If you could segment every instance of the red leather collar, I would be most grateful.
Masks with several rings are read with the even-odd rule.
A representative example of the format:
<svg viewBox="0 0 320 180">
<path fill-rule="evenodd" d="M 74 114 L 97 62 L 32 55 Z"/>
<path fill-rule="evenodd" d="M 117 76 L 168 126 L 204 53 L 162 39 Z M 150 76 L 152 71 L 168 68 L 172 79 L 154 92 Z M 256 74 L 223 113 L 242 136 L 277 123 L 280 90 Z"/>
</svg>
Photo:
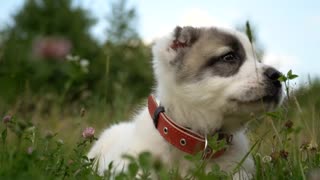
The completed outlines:
<svg viewBox="0 0 320 180">
<path fill-rule="evenodd" d="M 153 95 L 148 96 L 148 108 L 150 115 L 154 122 L 156 128 L 159 132 L 162 137 L 168 142 L 183 152 L 194 155 L 202 151 L 204 159 L 217 158 L 221 156 L 227 149 L 222 149 L 215 152 L 207 145 L 207 139 L 201 135 L 177 124 L 168 117 L 164 112 L 164 108 L 158 105 Z M 220 134 L 218 139 L 226 139 L 227 143 L 231 143 L 232 139 L 232 135 Z"/>
</svg>

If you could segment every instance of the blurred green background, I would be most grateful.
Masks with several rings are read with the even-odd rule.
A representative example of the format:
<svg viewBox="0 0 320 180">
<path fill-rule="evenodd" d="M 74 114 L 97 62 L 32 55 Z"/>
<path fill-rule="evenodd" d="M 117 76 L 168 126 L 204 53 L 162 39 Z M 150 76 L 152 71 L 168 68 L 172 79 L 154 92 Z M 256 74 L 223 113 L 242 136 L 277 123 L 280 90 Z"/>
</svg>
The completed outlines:
<svg viewBox="0 0 320 180">
<path fill-rule="evenodd" d="M 96 21 L 89 12 L 80 7 L 74 7 L 71 0 L 43 0 L 39 1 L 33 0 L 26 0 L 21 8 L 13 14 L 13 24 L 1 28 L 0 39 L 0 115 L 4 116 L 8 114 L 16 116 L 21 119 L 39 124 L 43 124 L 44 130 L 50 130 L 62 132 L 68 131 L 81 121 L 82 124 L 90 123 L 92 126 L 103 127 L 99 124 L 107 125 L 110 121 L 117 121 L 127 118 L 133 107 L 150 93 L 153 81 L 153 77 L 150 63 L 151 59 L 150 46 L 143 43 L 136 30 L 136 24 L 132 23 L 137 18 L 135 9 L 126 8 L 125 1 L 112 4 L 113 9 L 105 20 L 112 25 L 106 31 L 108 37 L 105 42 L 100 42 L 91 35 L 89 31 Z M 80 117 L 80 109 L 86 109 L 87 119 L 76 120 Z"/>
</svg>

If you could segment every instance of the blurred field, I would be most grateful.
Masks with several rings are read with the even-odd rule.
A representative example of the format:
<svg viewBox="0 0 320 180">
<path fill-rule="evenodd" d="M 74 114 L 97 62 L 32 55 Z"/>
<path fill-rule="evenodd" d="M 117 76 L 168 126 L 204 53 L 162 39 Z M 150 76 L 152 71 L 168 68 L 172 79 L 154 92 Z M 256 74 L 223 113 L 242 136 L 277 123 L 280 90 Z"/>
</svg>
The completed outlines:
<svg viewBox="0 0 320 180">
<path fill-rule="evenodd" d="M 91 171 L 90 164 L 84 157 L 93 139 L 81 137 L 83 130 L 87 127 L 94 127 L 96 138 L 102 130 L 111 124 L 129 119 L 140 107 L 145 105 L 145 99 L 152 90 L 153 78 L 150 61 L 151 57 L 150 46 L 143 43 L 135 29 L 134 21 L 136 17 L 136 9 L 126 8 L 125 1 L 120 1 L 111 5 L 113 10 L 106 20 L 112 25 L 107 29 L 108 37 L 107 42 L 100 43 L 91 37 L 88 30 L 95 21 L 89 13 L 79 7 L 72 7 L 70 0 L 42 1 L 27 0 L 24 6 L 14 16 L 15 24 L 1 29 L 0 40 L 0 115 L 2 119 L 0 126 L 1 139 L 0 150 L 0 179 L 103 179 Z M 308 84 L 294 89 L 288 85 L 289 96 L 285 101 L 283 105 L 274 112 L 270 112 L 258 117 L 253 117 L 249 125 L 248 135 L 251 140 L 253 146 L 251 154 L 255 159 L 257 170 L 256 179 L 305 179 L 309 177 L 311 172 L 319 173 L 320 159 L 319 148 L 320 128 L 320 81 L 316 79 L 310 79 Z M 213 167 L 212 173 L 207 174 L 199 168 L 192 171 L 188 177 L 182 178 L 160 166 L 150 163 L 148 155 L 143 154 L 139 160 L 132 162 L 135 167 L 130 173 L 119 175 L 117 179 L 135 179 L 135 168 L 156 169 L 163 179 L 199 179 L 230 178 L 230 175 L 220 171 L 218 167 Z M 263 49 L 259 50 L 259 57 L 263 56 Z M 246 32 L 248 25 L 241 29 Z M 107 173 L 104 179 L 109 177 Z"/>
</svg>

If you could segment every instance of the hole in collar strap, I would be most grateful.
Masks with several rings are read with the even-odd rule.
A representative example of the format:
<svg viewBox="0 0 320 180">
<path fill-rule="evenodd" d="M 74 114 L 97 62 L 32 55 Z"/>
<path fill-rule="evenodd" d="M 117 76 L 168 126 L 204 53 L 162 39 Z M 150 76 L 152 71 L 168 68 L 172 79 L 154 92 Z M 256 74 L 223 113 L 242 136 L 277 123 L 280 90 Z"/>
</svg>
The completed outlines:
<svg viewBox="0 0 320 180">
<path fill-rule="evenodd" d="M 155 111 L 153 117 L 153 122 L 155 126 L 156 129 L 158 125 L 158 122 L 160 114 L 161 113 L 165 112 L 165 110 L 163 106 L 158 106 Z"/>
</svg>

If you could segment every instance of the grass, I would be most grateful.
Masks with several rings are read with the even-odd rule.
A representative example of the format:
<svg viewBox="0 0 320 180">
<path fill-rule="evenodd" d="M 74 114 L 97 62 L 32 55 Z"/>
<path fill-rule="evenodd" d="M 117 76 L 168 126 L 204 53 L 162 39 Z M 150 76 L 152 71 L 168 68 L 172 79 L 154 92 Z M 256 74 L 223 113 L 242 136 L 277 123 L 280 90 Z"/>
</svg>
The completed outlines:
<svg viewBox="0 0 320 180">
<path fill-rule="evenodd" d="M 209 173 L 205 172 L 203 161 L 199 161 L 200 157 L 196 156 L 185 157 L 196 164 L 186 177 L 180 177 L 176 169 L 166 169 L 159 161 L 154 161 L 149 153 L 143 153 L 137 158 L 126 156 L 130 161 L 129 171 L 114 175 L 111 163 L 104 177 L 98 176 L 92 167 L 92 162 L 85 157 L 86 153 L 99 132 L 110 124 L 129 118 L 137 107 L 129 99 L 123 98 L 119 99 L 112 105 L 106 104 L 101 100 L 97 99 L 86 104 L 74 104 L 62 105 L 55 100 L 60 97 L 43 96 L 39 97 L 30 93 L 20 98 L 13 106 L 0 105 L 2 110 L 0 114 L 3 118 L 0 127 L 1 138 L 0 143 L 0 179 L 109 179 L 112 175 L 119 179 L 136 179 L 139 169 L 142 173 L 139 179 L 149 179 L 150 172 L 155 172 L 162 179 L 230 179 L 231 174 L 221 171 L 219 167 L 215 165 Z M 249 126 L 250 130 L 248 134 L 252 143 L 252 148 L 248 154 L 254 158 L 256 169 L 255 179 L 306 179 L 320 172 L 320 153 L 318 147 L 320 133 L 319 129 L 320 115 L 319 111 L 320 103 L 320 80 L 310 81 L 310 85 L 294 90 L 290 90 L 289 79 L 290 74 L 286 74 L 287 79 L 283 79 L 288 87 L 289 98 L 282 107 L 273 112 L 266 113 L 261 117 L 254 117 Z M 89 136 L 83 137 L 82 132 L 87 127 L 95 128 L 95 137 Z"/>
</svg>

